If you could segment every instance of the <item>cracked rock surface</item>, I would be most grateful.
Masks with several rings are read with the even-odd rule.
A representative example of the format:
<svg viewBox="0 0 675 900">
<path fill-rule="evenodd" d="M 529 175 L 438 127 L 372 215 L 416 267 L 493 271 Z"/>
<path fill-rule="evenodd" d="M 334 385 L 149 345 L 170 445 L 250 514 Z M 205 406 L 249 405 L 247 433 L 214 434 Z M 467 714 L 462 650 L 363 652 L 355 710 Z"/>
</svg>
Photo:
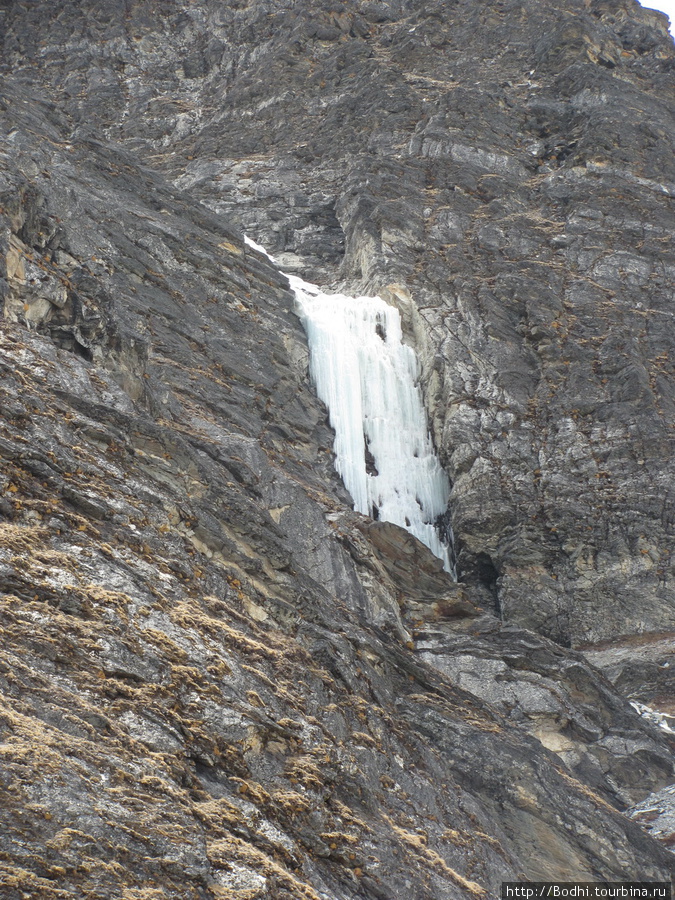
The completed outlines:
<svg viewBox="0 0 675 900">
<path fill-rule="evenodd" d="M 421 357 L 434 438 L 453 482 L 452 510 L 461 579 L 482 589 L 505 617 L 568 644 L 592 643 L 629 634 L 675 630 L 675 597 L 672 584 L 673 492 L 672 198 L 675 188 L 672 148 L 673 48 L 665 16 L 628 0 L 557 0 L 544 6 L 523 0 L 428 2 L 236 2 L 62 2 L 10 4 L 4 13 L 4 60 L 15 79 L 47 106 L 57 105 L 77 139 L 122 146 L 265 245 L 286 271 L 300 270 L 311 279 L 385 294 L 404 309 Z M 62 303 L 58 285 L 43 284 L 42 305 L 30 305 L 33 319 Z"/>
<path fill-rule="evenodd" d="M 628 0 L 371 2 L 75 0 L 0 2 L 0 369 L 0 876 L 7 899 L 393 900 L 494 897 L 503 880 L 667 880 L 675 869 L 671 852 L 672 735 L 637 714 L 629 699 L 673 713 L 669 674 L 675 618 L 671 556 L 673 539 L 672 198 L 672 43 L 663 17 Z M 432 433 L 453 482 L 451 506 L 460 582 L 452 582 L 425 548 L 400 529 L 357 515 L 334 470 L 328 417 L 307 381 L 307 347 L 285 276 L 242 240 L 244 230 L 274 253 L 283 268 L 328 285 L 379 293 L 397 306 L 420 357 Z"/>
</svg>

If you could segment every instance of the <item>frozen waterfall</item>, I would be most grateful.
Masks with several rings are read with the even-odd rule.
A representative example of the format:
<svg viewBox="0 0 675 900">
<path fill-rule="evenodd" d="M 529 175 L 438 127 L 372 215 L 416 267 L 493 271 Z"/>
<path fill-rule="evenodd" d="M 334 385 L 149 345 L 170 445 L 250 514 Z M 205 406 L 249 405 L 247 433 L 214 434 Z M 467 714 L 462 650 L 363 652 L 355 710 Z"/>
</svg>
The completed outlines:
<svg viewBox="0 0 675 900">
<path fill-rule="evenodd" d="M 403 343 L 399 311 L 378 297 L 351 297 L 340 294 L 329 294 L 293 275 L 288 275 L 297 303 L 297 310 L 307 334 L 310 352 L 310 374 L 318 395 L 327 404 L 331 424 L 335 432 L 336 467 L 353 499 L 356 511 L 402 526 L 429 547 L 451 572 L 449 547 L 434 523 L 446 512 L 450 490 L 449 481 L 434 452 L 418 382 L 418 367 L 414 350 Z M 249 240 L 249 244 L 260 250 L 260 246 Z"/>
</svg>

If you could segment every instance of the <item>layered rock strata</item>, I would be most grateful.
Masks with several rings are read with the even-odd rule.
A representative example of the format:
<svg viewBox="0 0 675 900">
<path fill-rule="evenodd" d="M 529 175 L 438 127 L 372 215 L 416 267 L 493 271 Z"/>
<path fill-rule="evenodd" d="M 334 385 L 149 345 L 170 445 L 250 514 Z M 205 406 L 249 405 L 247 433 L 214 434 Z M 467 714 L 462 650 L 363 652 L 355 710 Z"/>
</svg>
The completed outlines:
<svg viewBox="0 0 675 900">
<path fill-rule="evenodd" d="M 6 65 L 67 114 L 74 134 L 122 144 L 265 244 L 286 270 L 300 268 L 312 279 L 411 297 L 408 312 L 425 368 L 427 398 L 437 443 L 454 483 L 453 518 L 462 579 L 484 587 L 503 616 L 570 644 L 675 628 L 672 576 L 672 253 L 669 211 L 675 180 L 671 150 L 673 46 L 665 17 L 630 0 L 568 0 L 546 4 L 514 2 L 295 2 L 105 3 L 80 2 L 10 4 L 4 15 Z"/>
<path fill-rule="evenodd" d="M 501 881 L 521 877 L 572 880 L 667 879 L 673 856 L 619 810 L 672 783 L 671 743 L 568 643 L 578 643 L 633 699 L 661 697 L 663 650 L 673 628 L 670 500 L 671 387 L 669 309 L 667 101 L 674 52 L 662 18 L 631 3 L 377 3 L 57 2 L 3 3 L 0 205 L 2 326 L 0 550 L 2 819 L 0 865 L 8 897 L 203 898 L 445 898 L 495 896 Z M 378 290 L 400 307 L 423 363 L 426 396 L 438 449 L 454 482 L 451 500 L 462 584 L 453 584 L 430 554 L 403 531 L 357 516 L 333 468 L 331 431 L 307 379 L 307 350 L 285 277 L 242 240 L 240 226 L 314 281 Z M 652 660 L 654 681 L 633 675 Z"/>
</svg>

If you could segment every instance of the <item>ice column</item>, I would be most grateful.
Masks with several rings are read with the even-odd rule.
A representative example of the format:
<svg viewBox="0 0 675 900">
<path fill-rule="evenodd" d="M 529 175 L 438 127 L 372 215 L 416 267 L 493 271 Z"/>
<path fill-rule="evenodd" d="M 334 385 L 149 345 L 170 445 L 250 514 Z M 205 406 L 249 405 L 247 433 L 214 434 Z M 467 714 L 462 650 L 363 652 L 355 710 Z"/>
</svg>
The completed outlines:
<svg viewBox="0 0 675 900">
<path fill-rule="evenodd" d="M 441 537 L 434 522 L 446 512 L 449 495 L 449 481 L 435 454 L 429 433 L 419 385 L 417 360 L 413 350 L 403 343 L 399 311 L 378 297 L 350 297 L 339 294 L 329 294 L 295 276 L 288 276 L 296 297 L 299 314 L 307 333 L 310 352 L 310 374 L 320 398 L 326 403 L 335 433 L 336 467 L 360 512 L 404 527 L 430 548 L 443 562 L 446 570 L 451 571 L 448 545 Z"/>
</svg>

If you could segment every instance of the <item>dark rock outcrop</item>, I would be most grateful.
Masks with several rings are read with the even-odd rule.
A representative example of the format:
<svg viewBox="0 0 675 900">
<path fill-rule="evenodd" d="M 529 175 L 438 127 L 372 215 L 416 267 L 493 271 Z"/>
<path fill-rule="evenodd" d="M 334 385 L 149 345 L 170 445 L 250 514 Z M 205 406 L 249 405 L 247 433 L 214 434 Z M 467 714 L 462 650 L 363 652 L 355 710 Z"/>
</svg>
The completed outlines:
<svg viewBox="0 0 675 900">
<path fill-rule="evenodd" d="M 31 0 L 0 4 L 3 73 L 0 103 L 0 296 L 2 304 L 0 478 L 1 874 L 7 897 L 204 898 L 445 898 L 495 896 L 501 881 L 521 877 L 572 880 L 667 879 L 674 857 L 619 810 L 670 784 L 672 743 L 620 696 L 662 703 L 667 690 L 661 650 L 675 624 L 672 583 L 672 350 L 668 200 L 674 191 L 668 105 L 674 51 L 662 17 L 631 2 L 364 2 Z M 242 227 L 293 268 L 325 283 L 381 292 L 399 307 L 421 359 L 433 433 L 454 484 L 451 502 L 461 584 L 451 584 L 428 552 L 402 531 L 356 516 L 333 468 L 331 429 L 306 377 L 307 350 L 285 277 L 242 240 Z"/>
<path fill-rule="evenodd" d="M 564 642 L 588 642 L 639 632 L 673 629 L 675 606 L 671 577 L 673 404 L 670 209 L 675 183 L 671 148 L 673 47 L 664 16 L 629 0 L 552 2 L 544 7 L 524 2 L 476 2 L 280 3 L 91 3 L 62 2 L 11 4 L 5 15 L 5 63 L 68 116 L 73 135 L 121 143 L 263 243 L 287 269 L 297 267 L 317 278 L 375 291 L 402 284 L 422 358 L 435 438 L 454 482 L 452 506 L 461 577 L 494 593 L 504 616 Z"/>
</svg>

